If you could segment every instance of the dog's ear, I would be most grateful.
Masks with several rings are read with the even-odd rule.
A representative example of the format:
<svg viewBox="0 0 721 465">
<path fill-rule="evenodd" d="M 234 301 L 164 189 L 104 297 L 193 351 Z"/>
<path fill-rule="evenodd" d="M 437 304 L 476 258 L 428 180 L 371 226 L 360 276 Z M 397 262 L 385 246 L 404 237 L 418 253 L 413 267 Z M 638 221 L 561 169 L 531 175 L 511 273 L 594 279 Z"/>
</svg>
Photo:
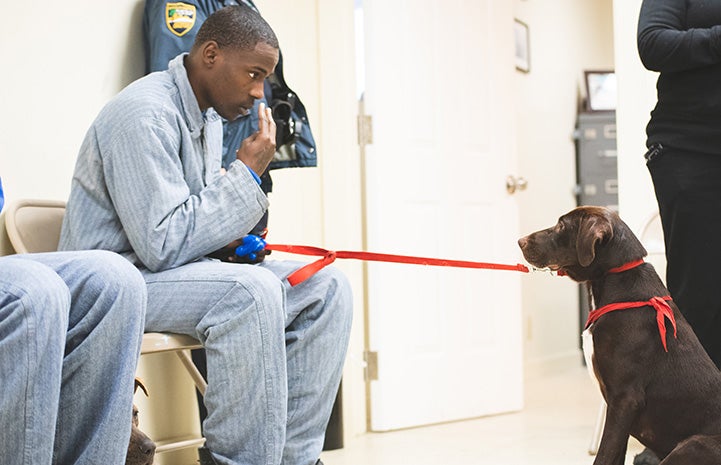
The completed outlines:
<svg viewBox="0 0 721 465">
<path fill-rule="evenodd" d="M 576 244 L 577 256 L 580 265 L 586 267 L 590 265 L 595 258 L 597 245 L 604 240 L 611 239 L 613 235 L 613 228 L 610 220 L 602 216 L 596 215 L 585 215 L 580 222 Z"/>
<path fill-rule="evenodd" d="M 140 386 L 146 397 L 149 396 L 148 392 L 142 381 L 138 378 L 136 376 L 135 381 L 134 394 Z"/>
</svg>

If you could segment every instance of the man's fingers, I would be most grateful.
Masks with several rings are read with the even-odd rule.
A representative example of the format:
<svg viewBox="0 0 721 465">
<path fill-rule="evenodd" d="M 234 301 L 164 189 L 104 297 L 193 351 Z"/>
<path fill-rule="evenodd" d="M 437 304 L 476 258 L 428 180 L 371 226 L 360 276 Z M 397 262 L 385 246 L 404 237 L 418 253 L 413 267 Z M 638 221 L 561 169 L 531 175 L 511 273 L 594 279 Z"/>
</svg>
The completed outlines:
<svg viewBox="0 0 721 465">
<path fill-rule="evenodd" d="M 272 118 L 272 110 L 267 107 L 265 103 L 261 102 L 258 109 L 259 131 L 261 134 L 270 132 L 271 126 L 274 122 Z"/>
<path fill-rule="evenodd" d="M 275 152 L 276 126 L 272 116 L 272 111 L 265 103 L 261 102 L 258 107 L 258 131 L 252 134 L 243 141 L 240 147 L 236 152 L 236 158 L 240 160 L 254 171 L 259 174 L 265 171 Z"/>
<path fill-rule="evenodd" d="M 267 108 L 266 110 L 269 133 L 271 140 L 275 141 L 276 135 L 276 125 L 274 121 L 271 108 Z"/>
</svg>

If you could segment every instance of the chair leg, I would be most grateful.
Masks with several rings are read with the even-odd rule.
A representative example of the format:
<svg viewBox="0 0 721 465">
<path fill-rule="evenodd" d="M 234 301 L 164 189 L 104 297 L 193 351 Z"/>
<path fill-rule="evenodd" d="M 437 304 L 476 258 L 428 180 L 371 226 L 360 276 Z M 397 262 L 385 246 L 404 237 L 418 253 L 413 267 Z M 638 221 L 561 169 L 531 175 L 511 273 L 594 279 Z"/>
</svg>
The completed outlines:
<svg viewBox="0 0 721 465">
<path fill-rule="evenodd" d="M 175 352 L 184 366 L 188 373 L 192 379 L 197 389 L 201 395 L 204 395 L 207 387 L 207 383 L 193 362 L 190 356 L 186 350 L 182 350 Z"/>
<path fill-rule="evenodd" d="M 606 413 L 606 403 L 603 401 L 601 401 L 598 414 L 591 441 L 588 451 L 590 455 L 596 455 L 598 451 L 603 431 Z"/>
</svg>

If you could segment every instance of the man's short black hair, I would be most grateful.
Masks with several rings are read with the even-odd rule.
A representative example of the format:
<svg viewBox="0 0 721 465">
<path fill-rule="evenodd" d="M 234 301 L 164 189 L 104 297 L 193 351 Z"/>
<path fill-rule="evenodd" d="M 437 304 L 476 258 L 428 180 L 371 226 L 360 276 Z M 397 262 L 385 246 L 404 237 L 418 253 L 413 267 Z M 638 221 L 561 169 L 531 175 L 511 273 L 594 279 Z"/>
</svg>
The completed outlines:
<svg viewBox="0 0 721 465">
<path fill-rule="evenodd" d="M 194 48 L 210 41 L 215 41 L 220 48 L 233 48 L 241 50 L 253 50 L 258 43 L 265 43 L 275 48 L 279 48 L 277 37 L 270 26 L 256 11 L 245 5 L 238 5 L 221 8 L 208 17 L 202 25 L 195 39 Z"/>
</svg>

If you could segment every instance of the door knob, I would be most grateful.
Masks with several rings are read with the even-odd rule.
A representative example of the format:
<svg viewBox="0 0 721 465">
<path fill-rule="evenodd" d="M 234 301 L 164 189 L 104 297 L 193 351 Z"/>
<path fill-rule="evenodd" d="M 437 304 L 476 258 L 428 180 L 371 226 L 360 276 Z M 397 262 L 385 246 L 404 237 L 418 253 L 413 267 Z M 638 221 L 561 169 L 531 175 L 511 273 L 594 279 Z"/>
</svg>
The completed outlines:
<svg viewBox="0 0 721 465">
<path fill-rule="evenodd" d="M 527 188 L 528 182 L 525 178 L 520 176 L 516 178 L 510 174 L 506 179 L 506 189 L 509 194 L 513 194 L 517 191 L 522 191 Z"/>
</svg>

